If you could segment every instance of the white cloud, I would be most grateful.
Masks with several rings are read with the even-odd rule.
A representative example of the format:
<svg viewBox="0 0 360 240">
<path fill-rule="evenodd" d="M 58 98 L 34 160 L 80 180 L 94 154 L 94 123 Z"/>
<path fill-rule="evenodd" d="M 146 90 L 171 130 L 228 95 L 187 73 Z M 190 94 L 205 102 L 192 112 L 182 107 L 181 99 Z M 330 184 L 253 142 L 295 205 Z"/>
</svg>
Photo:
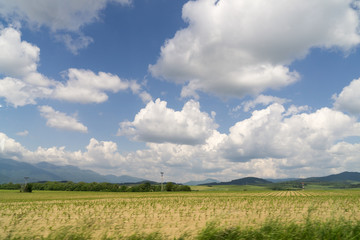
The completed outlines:
<svg viewBox="0 0 360 240">
<path fill-rule="evenodd" d="M 25 83 L 17 79 L 6 77 L 8 78 L 0 79 L 0 97 L 3 97 L 8 104 L 11 104 L 15 107 L 22 106 L 29 104 L 36 104 L 35 100 L 36 96 L 30 93 L 34 89 L 30 87 Z"/>
<path fill-rule="evenodd" d="M 292 71 L 287 67 L 293 60 L 305 57 L 312 48 L 338 48 L 347 52 L 360 43 L 360 37 L 358 33 L 359 24 L 357 11 L 350 7 L 351 0 L 340 1 L 336 0 L 317 0 L 311 1 L 293 0 L 289 1 L 263 0 L 235 0 L 219 1 L 200 0 L 187 2 L 183 8 L 183 19 L 190 25 L 186 28 L 178 31 L 172 39 L 167 40 L 161 49 L 160 57 L 155 65 L 150 65 L 149 69 L 153 76 L 160 77 L 182 84 L 187 84 L 182 90 L 182 97 L 197 96 L 196 90 L 214 93 L 218 95 L 242 97 L 249 94 L 258 94 L 269 88 L 276 89 L 286 86 L 298 80 L 299 76 L 296 71 Z"/>
<path fill-rule="evenodd" d="M 335 100 L 334 105 L 335 108 L 344 111 L 354 114 L 360 114 L 360 78 L 354 80 L 347 86 L 343 88 L 342 92 L 338 95 L 334 95 L 333 98 Z"/>
<path fill-rule="evenodd" d="M 35 5 L 33 1 L 23 0 L 13 0 L 9 1 L 2 1 L 0 4 L 0 15 L 10 23 L 17 22 L 25 22 L 32 28 L 40 28 L 44 26 L 48 28 L 53 32 L 71 32 L 73 36 L 68 33 L 62 34 L 58 33 L 55 38 L 55 39 L 63 41 L 70 51 L 76 54 L 79 49 L 87 47 L 92 41 L 91 37 L 84 36 L 81 32 L 81 28 L 100 19 L 100 13 L 110 2 L 118 3 L 122 5 L 130 5 L 132 1 L 128 0 L 55 0 L 50 1 L 46 0 L 37 0 Z M 74 33 L 78 36 L 74 39 Z"/>
<path fill-rule="evenodd" d="M 173 109 L 167 108 L 167 102 L 159 100 L 149 102 L 145 108 L 141 109 L 135 117 L 133 122 L 124 122 L 120 123 L 120 128 L 117 135 L 126 135 L 130 136 L 135 140 L 140 141 L 161 143 L 166 142 L 184 144 L 201 144 L 211 135 L 213 130 L 217 128 L 217 126 L 212 118 L 206 113 L 200 111 L 200 106 L 198 102 L 192 101 L 187 102 L 181 111 L 174 111 Z"/>
<path fill-rule="evenodd" d="M 28 130 L 24 130 L 24 131 L 16 133 L 16 135 L 21 136 L 27 136 L 29 134 Z"/>
<path fill-rule="evenodd" d="M 313 113 L 309 113 L 295 114 L 287 117 L 285 109 L 281 104 L 273 104 L 265 109 L 253 112 L 251 117 L 235 124 L 230 130 L 228 137 L 222 148 L 225 157 L 233 161 L 239 161 L 246 162 L 252 159 L 272 158 L 283 159 L 287 159 L 287 164 L 292 166 L 297 165 L 312 164 L 316 158 L 319 162 L 331 157 L 326 152 L 332 147 L 335 142 L 349 136 L 360 136 L 360 124 L 356 120 L 343 113 L 327 108 L 323 108 Z"/>
<path fill-rule="evenodd" d="M 6 78 L 0 80 L 0 97 L 3 97 L 7 103 L 15 107 L 22 106 L 30 104 L 36 104 L 36 98 L 48 98 L 52 91 L 50 88 L 35 86 L 18 79 L 6 77 Z"/>
<path fill-rule="evenodd" d="M 37 0 L 35 5 L 33 1 L 23 0 L 13 0 L 11 1 L 2 1 L 1 3 L 0 14 L 4 17 L 8 19 L 8 21 L 19 20 L 28 22 L 31 26 L 36 27 L 46 26 L 55 32 L 59 30 L 78 31 L 83 26 L 98 20 L 100 11 L 104 9 L 109 2 L 116 2 L 122 5 L 127 5 L 131 4 L 132 0 L 79 0 L 75 1 L 69 0 L 54 0 L 50 2 L 46 0 Z"/>
<path fill-rule="evenodd" d="M 151 101 L 152 100 L 152 96 L 147 92 L 142 89 L 142 85 L 146 85 L 146 82 L 140 85 L 136 81 L 132 80 L 129 84 L 129 88 L 131 89 L 132 93 L 138 95 L 144 103 L 147 103 Z"/>
<path fill-rule="evenodd" d="M 1 132 L 0 133 L 0 157 L 3 158 L 10 158 L 16 160 L 23 160 L 23 155 L 29 153 L 29 151 L 23 147 L 20 143 L 16 142 L 14 139 L 10 138 L 5 134 Z"/>
<path fill-rule="evenodd" d="M 148 102 L 152 101 L 152 97 L 148 92 L 144 91 L 143 91 L 139 93 L 139 96 L 144 103 L 148 103 Z"/>
<path fill-rule="evenodd" d="M 215 130 L 214 122 L 206 113 L 200 112 L 198 103 L 194 101 L 189 101 L 180 112 L 167 107 L 165 102 L 158 100 L 149 104 L 140 111 L 131 124 L 133 131 L 128 134 L 134 137 L 145 138 L 145 133 L 149 133 L 151 142 L 146 142 L 146 148 L 125 154 L 121 154 L 117 144 L 111 141 L 101 141 L 91 138 L 84 151 L 68 151 L 63 147 L 38 148 L 34 151 L 30 151 L 14 140 L 0 132 L 0 157 L 9 158 L 29 162 L 47 161 L 58 164 L 72 164 L 83 168 L 95 170 L 104 174 L 124 174 L 157 180 L 160 170 L 165 171 L 167 181 L 182 181 L 210 177 L 217 178 L 221 180 L 230 180 L 246 176 L 269 177 L 302 177 L 323 175 L 359 169 L 358 157 L 359 153 L 359 142 L 345 142 L 348 136 L 355 136 L 360 137 L 360 123 L 353 118 L 341 112 L 327 108 L 323 108 L 311 113 L 301 113 L 285 109 L 282 105 L 275 103 L 261 110 L 253 111 L 251 117 L 237 123 L 229 129 L 229 134 L 223 134 Z M 202 138 L 200 134 L 190 135 L 191 125 L 200 127 L 206 137 Z M 176 138 L 178 131 L 163 126 L 174 126 L 182 131 L 184 138 Z M 45 106 L 45 112 L 56 113 L 53 109 Z M 198 145 L 189 145 L 188 143 L 197 141 Z M 172 125 L 164 122 L 173 119 Z M 176 137 L 170 138 L 170 133 Z M 156 120 L 160 125 L 155 125 Z M 157 113 L 158 118 L 153 117 Z M 67 118 L 65 114 L 59 113 Z"/>
<path fill-rule="evenodd" d="M 36 104 L 37 99 L 44 98 L 53 98 L 59 100 L 65 100 L 70 102 L 87 103 L 100 103 L 106 101 L 108 98 L 107 92 L 117 93 L 121 90 L 131 89 L 132 92 L 140 97 L 145 103 L 151 100 L 150 94 L 143 90 L 141 85 L 134 81 L 122 80 L 117 76 L 110 73 L 100 72 L 96 74 L 90 70 L 70 68 L 62 74 L 67 81 L 64 83 L 49 79 L 37 71 L 40 58 L 40 49 L 36 46 L 21 40 L 21 34 L 19 30 L 12 28 L 0 29 L 0 68 L 0 76 L 4 75 L 6 77 L 0 80 L 0 97 L 4 97 L 7 103 L 15 107 L 22 106 L 29 104 Z"/>
<path fill-rule="evenodd" d="M 291 105 L 287 110 L 285 114 L 283 114 L 284 116 L 285 117 L 293 115 L 304 112 L 308 112 L 312 109 L 310 107 L 306 105 L 302 106 L 299 106 Z"/>
<path fill-rule="evenodd" d="M 37 73 L 37 68 L 39 60 L 40 49 L 36 46 L 21 40 L 21 34 L 19 30 L 12 28 L 5 28 L 0 30 L 0 76 L 4 74 L 5 78 L 0 79 L 0 97 L 4 97 L 7 103 L 16 107 L 19 106 L 23 106 L 29 104 L 35 104 L 37 98 L 45 98 L 49 96 L 52 91 L 50 87 L 54 85 L 54 81 L 50 80 L 38 72 Z"/>
<path fill-rule="evenodd" d="M 272 96 L 269 96 L 263 95 L 262 94 L 258 96 L 253 100 L 244 102 L 240 105 L 235 108 L 234 111 L 236 111 L 242 108 L 246 112 L 254 108 L 258 105 L 266 106 L 272 103 L 276 103 L 283 104 L 290 101 L 291 100 L 276 97 Z"/>
<path fill-rule="evenodd" d="M 15 77 L 22 77 L 27 75 L 32 72 L 35 72 L 37 68 L 37 62 L 39 61 L 39 57 L 40 49 L 37 47 L 25 41 L 21 41 L 21 33 L 17 30 L 13 28 L 5 28 L 0 30 L 0 47 L 1 51 L 0 60 L 0 72 L 3 74 Z"/>
<path fill-rule="evenodd" d="M 117 144 L 111 141 L 99 141 L 93 138 L 91 138 L 89 143 L 87 147 L 86 146 L 87 152 L 84 153 L 84 157 L 88 162 L 92 164 L 92 166 L 96 166 L 102 168 L 111 168 L 114 166 L 120 166 L 123 161 L 124 157 L 120 155 L 117 145 Z"/>
<path fill-rule="evenodd" d="M 10 77 L 23 79 L 27 83 L 38 86 L 48 86 L 52 84 L 52 82 L 44 76 L 37 72 L 37 68 L 40 57 L 40 49 L 36 46 L 29 43 L 21 40 L 21 34 L 19 30 L 12 28 L 7 28 L 1 29 L 0 27 L 0 74 Z"/>
<path fill-rule="evenodd" d="M 343 141 L 336 144 L 329 149 L 329 153 L 332 155 L 333 159 L 334 162 L 342 166 L 342 171 L 351 170 L 355 170 L 360 169 L 360 164 L 359 160 L 360 152 L 360 143 L 350 144 L 352 143 L 343 142 Z"/>
<path fill-rule="evenodd" d="M 55 111 L 52 107 L 48 106 L 41 106 L 38 108 L 42 116 L 47 120 L 46 125 L 50 127 L 66 130 L 71 131 L 76 131 L 80 132 L 87 133 L 88 129 L 74 117 L 68 116 L 64 113 L 57 111 Z"/>
<path fill-rule="evenodd" d="M 72 102 L 87 103 L 100 103 L 105 101 L 109 98 L 105 92 L 111 92 L 115 93 L 121 90 L 126 90 L 131 86 L 130 82 L 121 80 L 118 76 L 108 73 L 100 72 L 97 74 L 89 70 L 79 69 L 75 69 L 71 68 L 63 74 L 67 79 L 68 77 L 66 84 L 58 84 L 55 89 L 53 97 L 57 99 L 64 100 Z"/>
<path fill-rule="evenodd" d="M 65 46 L 75 55 L 77 55 L 79 50 L 85 48 L 87 48 L 89 44 L 90 44 L 94 41 L 93 40 L 91 37 L 85 36 L 82 34 L 81 34 L 76 38 L 73 37 L 69 34 L 64 34 L 60 35 L 55 35 L 55 39 L 61 42 L 64 42 Z"/>
</svg>

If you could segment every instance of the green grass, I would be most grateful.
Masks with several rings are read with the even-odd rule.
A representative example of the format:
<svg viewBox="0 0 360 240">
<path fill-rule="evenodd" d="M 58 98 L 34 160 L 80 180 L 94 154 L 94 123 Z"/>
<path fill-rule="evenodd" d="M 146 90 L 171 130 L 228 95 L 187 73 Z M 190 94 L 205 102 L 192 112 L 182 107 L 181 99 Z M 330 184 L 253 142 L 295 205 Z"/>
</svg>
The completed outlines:
<svg viewBox="0 0 360 240">
<path fill-rule="evenodd" d="M 34 191 L 31 193 L 22 193 L 18 190 L 0 190 L 0 202 L 4 202 L 9 201 L 13 202 L 34 201 L 38 201 L 61 200 L 92 199 L 111 198 L 118 198 L 122 194 L 107 192 L 83 192 L 61 191 Z"/>
<path fill-rule="evenodd" d="M 200 186 L 191 186 L 191 189 L 195 191 L 268 191 L 268 188 L 267 188 L 263 186 L 245 185 L 202 185 Z"/>
</svg>

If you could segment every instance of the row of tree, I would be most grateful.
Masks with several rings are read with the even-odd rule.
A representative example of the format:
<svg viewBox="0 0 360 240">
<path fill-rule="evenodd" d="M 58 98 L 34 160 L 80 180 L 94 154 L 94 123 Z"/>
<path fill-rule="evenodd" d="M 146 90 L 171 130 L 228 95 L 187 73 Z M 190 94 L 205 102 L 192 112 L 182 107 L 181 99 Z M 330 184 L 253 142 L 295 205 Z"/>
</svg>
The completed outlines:
<svg viewBox="0 0 360 240">
<path fill-rule="evenodd" d="M 68 182 L 52 182 L 30 183 L 26 184 L 33 190 L 37 190 L 60 191 L 92 191 L 115 192 L 158 192 L 163 190 L 166 191 L 191 191 L 190 187 L 186 185 L 181 185 L 169 182 L 164 185 L 162 190 L 161 185 L 157 184 L 152 184 L 148 182 L 132 185 L 131 186 L 119 184 L 107 183 L 99 183 L 95 182 L 89 183 L 81 182 L 75 183 L 70 181 Z M 0 184 L 0 189 L 17 190 L 22 188 L 22 184 L 14 184 L 10 182 L 5 184 Z"/>
</svg>

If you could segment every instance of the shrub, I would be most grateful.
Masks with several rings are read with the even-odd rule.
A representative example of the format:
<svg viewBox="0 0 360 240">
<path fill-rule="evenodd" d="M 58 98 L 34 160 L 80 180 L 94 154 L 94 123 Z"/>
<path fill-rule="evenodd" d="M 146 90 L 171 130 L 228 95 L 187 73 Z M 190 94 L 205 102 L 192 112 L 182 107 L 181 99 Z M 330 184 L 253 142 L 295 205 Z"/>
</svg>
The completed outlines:
<svg viewBox="0 0 360 240">
<path fill-rule="evenodd" d="M 20 192 L 27 192 L 31 193 L 32 191 L 32 184 L 25 184 L 25 186 L 24 184 L 20 190 Z"/>
</svg>

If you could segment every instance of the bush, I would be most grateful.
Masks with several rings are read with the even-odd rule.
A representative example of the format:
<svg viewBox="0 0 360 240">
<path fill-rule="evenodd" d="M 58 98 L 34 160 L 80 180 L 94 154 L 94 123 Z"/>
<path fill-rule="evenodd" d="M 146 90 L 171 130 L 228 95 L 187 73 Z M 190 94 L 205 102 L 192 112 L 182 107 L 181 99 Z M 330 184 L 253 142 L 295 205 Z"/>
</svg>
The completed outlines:
<svg viewBox="0 0 360 240">
<path fill-rule="evenodd" d="M 20 190 L 20 192 L 26 192 L 31 193 L 32 191 L 32 184 L 25 184 Z"/>
</svg>

